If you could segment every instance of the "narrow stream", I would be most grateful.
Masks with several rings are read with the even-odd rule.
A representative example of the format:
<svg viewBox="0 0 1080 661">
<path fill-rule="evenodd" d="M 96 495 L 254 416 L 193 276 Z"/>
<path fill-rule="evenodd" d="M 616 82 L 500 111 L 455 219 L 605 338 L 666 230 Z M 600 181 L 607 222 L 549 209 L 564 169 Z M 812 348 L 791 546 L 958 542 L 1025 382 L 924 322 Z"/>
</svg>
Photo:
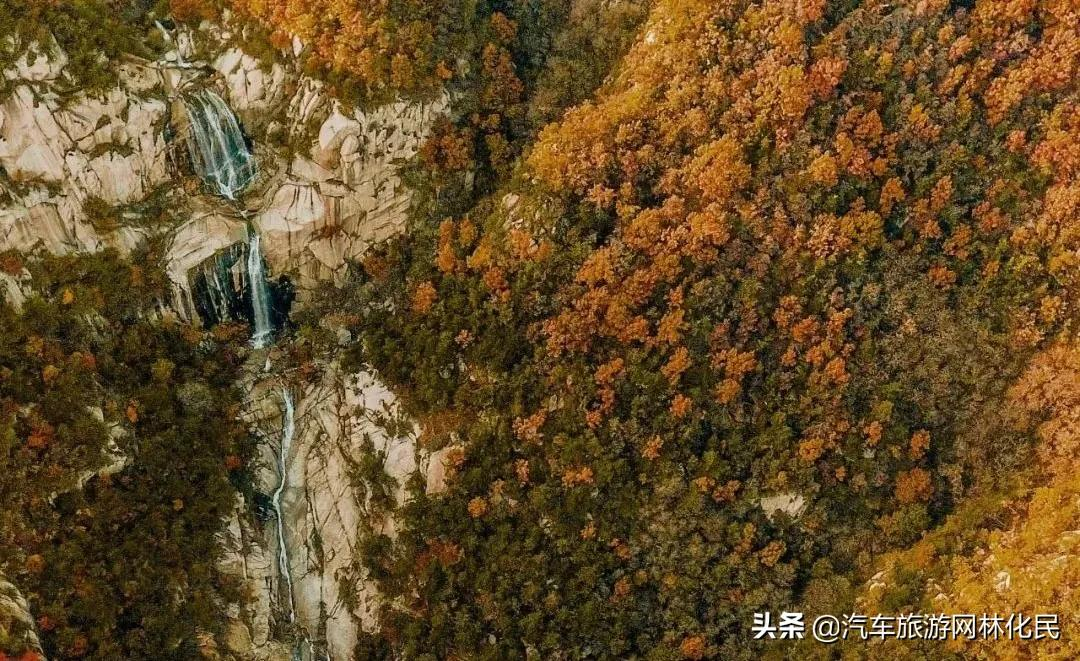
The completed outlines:
<svg viewBox="0 0 1080 661">
<path fill-rule="evenodd" d="M 289 558 L 288 549 L 285 539 L 285 527 L 281 504 L 282 495 L 287 485 L 287 467 L 288 457 L 295 432 L 295 412 L 292 396 L 286 387 L 281 392 L 284 409 L 284 416 L 282 433 L 278 456 L 279 483 L 273 493 L 272 498 L 273 507 L 277 518 L 277 535 L 279 548 L 278 559 L 279 575 L 284 578 L 289 601 L 289 623 L 295 623 L 295 603 Z"/>
</svg>

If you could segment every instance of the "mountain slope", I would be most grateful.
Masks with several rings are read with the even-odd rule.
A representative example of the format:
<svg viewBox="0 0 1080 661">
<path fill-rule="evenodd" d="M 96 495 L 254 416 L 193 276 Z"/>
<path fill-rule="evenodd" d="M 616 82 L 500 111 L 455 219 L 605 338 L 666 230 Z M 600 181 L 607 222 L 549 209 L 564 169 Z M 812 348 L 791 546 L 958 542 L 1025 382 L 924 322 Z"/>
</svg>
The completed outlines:
<svg viewBox="0 0 1080 661">
<path fill-rule="evenodd" d="M 371 362 L 404 393 L 435 447 L 445 446 L 452 478 L 446 495 L 418 498 L 405 514 L 410 532 L 370 561 L 406 605 L 386 614 L 383 635 L 402 654 L 736 659 L 757 653 L 746 639 L 751 613 L 813 598 L 807 609 L 851 610 L 854 586 L 874 574 L 876 554 L 911 544 L 965 499 L 1025 478 L 1034 441 L 1030 428 L 1011 426 L 1000 411 L 1005 392 L 1036 349 L 1073 326 L 1075 292 L 1076 128 L 1077 9 L 1069 2 L 920 2 L 875 5 L 846 2 L 657 2 L 635 44 L 597 95 L 542 131 L 516 175 L 495 195 L 464 204 L 450 194 L 454 179 L 436 166 L 429 205 L 421 208 L 409 237 L 368 260 L 353 303 L 364 312 L 357 360 Z M 782 515 L 763 510 L 777 497 L 803 506 Z"/>
</svg>

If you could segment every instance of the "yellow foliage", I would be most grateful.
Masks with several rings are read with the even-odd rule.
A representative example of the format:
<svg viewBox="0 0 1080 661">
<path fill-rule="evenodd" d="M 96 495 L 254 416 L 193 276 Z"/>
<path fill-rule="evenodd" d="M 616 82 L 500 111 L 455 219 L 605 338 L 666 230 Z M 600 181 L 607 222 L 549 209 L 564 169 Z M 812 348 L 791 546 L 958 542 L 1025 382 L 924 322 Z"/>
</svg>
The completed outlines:
<svg viewBox="0 0 1080 661">
<path fill-rule="evenodd" d="M 355 0 L 351 2 L 336 0 L 307 0 L 303 2 L 273 2 L 266 0 L 229 0 L 229 4 L 241 15 L 256 20 L 270 31 L 273 43 L 285 48 L 295 36 L 308 46 L 317 66 L 339 74 L 347 74 L 369 95 L 392 90 L 411 92 L 430 90 L 449 73 L 449 67 L 431 60 L 434 43 L 434 23 L 448 8 L 448 3 L 407 0 L 397 9 L 415 17 L 404 22 L 392 15 L 388 4 L 381 0 Z M 188 5 L 198 5 L 200 0 L 179 0 Z"/>
<path fill-rule="evenodd" d="M 488 503 L 483 497 L 475 497 L 469 501 L 467 508 L 471 517 L 478 518 L 484 515 L 488 510 Z"/>
</svg>

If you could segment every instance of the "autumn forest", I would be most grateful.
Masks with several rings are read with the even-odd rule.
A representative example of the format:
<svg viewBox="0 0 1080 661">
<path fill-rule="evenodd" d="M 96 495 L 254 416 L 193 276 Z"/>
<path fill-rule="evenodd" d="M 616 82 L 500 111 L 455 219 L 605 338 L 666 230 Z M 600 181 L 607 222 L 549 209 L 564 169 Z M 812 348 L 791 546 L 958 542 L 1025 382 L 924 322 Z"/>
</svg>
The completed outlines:
<svg viewBox="0 0 1080 661">
<path fill-rule="evenodd" d="M 1074 0 L 755 0 L 313 0 L 0 2 L 0 32 L 21 36 L 47 31 L 83 66 L 71 83 L 83 90 L 113 86 L 110 48 L 151 58 L 164 47 L 154 21 L 180 26 L 233 25 L 242 47 L 267 67 L 290 58 L 344 107 L 367 113 L 393 102 L 449 99 L 410 158 L 394 165 L 410 198 L 401 231 L 375 241 L 296 300 L 278 347 L 300 382 L 325 363 L 378 376 L 416 428 L 416 452 L 442 467 L 441 489 L 418 470 L 399 481 L 404 495 L 358 525 L 354 567 L 378 600 L 358 620 L 354 659 L 1070 659 L 1080 651 L 1080 414 L 1080 5 Z M 198 633 L 221 634 L 223 604 L 246 599 L 237 581 L 214 565 L 220 528 L 238 493 L 256 498 L 257 442 L 240 418 L 242 372 L 254 363 L 243 320 L 214 325 L 159 312 L 170 295 L 160 247 L 152 241 L 135 252 L 56 255 L 26 250 L 0 251 L 0 270 L 28 283 L 25 303 L 0 306 L 0 572 L 28 597 L 42 659 L 247 659 L 208 655 Z M 1062 636 L 1049 640 L 759 640 L 750 629 L 755 612 L 807 613 L 1058 613 Z M 127 466 L 72 487 L 95 456 L 118 444 Z M 0 659 L 24 659 L 20 625 L 0 611 Z M 356 498 L 372 503 L 378 474 Z"/>
</svg>

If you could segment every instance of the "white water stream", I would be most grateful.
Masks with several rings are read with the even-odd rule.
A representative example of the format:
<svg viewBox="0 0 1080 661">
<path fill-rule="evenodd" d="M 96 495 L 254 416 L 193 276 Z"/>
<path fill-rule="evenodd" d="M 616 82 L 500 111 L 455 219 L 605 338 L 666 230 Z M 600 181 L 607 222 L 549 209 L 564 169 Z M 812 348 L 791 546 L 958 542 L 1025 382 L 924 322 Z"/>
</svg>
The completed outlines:
<svg viewBox="0 0 1080 661">
<path fill-rule="evenodd" d="M 205 182 L 213 186 L 220 195 L 231 200 L 254 180 L 258 172 L 255 158 L 248 148 L 237 117 L 219 95 L 207 88 L 185 98 L 194 146 L 191 150 L 196 171 Z"/>
<path fill-rule="evenodd" d="M 272 501 L 277 521 L 277 535 L 279 548 L 278 557 L 279 574 L 284 580 L 289 602 L 289 623 L 295 622 L 295 604 L 287 544 L 285 540 L 285 521 L 281 507 L 281 499 L 287 484 L 288 457 L 295 432 L 295 412 L 292 396 L 286 387 L 281 391 L 284 408 L 284 417 L 282 433 L 278 456 L 279 483 L 272 495 Z"/>
<path fill-rule="evenodd" d="M 185 99 L 191 126 L 191 154 L 197 173 L 206 184 L 213 186 L 217 193 L 232 202 L 257 176 L 257 164 L 245 141 L 239 122 L 233 112 L 215 92 L 205 89 Z M 273 510 L 277 519 L 276 532 L 279 577 L 287 594 L 289 624 L 296 623 L 297 613 L 288 545 L 286 539 L 286 521 L 282 508 L 283 495 L 288 486 L 288 463 L 296 428 L 294 399 L 287 387 L 281 387 L 283 413 L 281 437 L 276 456 L 279 479 L 271 497 Z M 258 230 L 250 224 L 246 268 L 251 296 L 253 329 L 252 343 L 255 349 L 267 348 L 274 332 L 271 314 L 271 294 Z M 293 660 L 315 657 L 315 646 L 309 638 L 302 636 L 293 649 Z M 219 276 L 215 272 L 215 281 L 207 284 L 223 289 Z M 271 371 L 270 359 L 267 355 L 264 371 Z"/>
<path fill-rule="evenodd" d="M 261 240 L 257 231 L 252 228 L 250 232 L 247 261 L 247 269 L 251 292 L 254 332 L 252 340 L 256 349 L 265 347 L 273 332 L 273 326 L 271 318 L 271 295 L 267 279 L 261 248 Z"/>
</svg>

